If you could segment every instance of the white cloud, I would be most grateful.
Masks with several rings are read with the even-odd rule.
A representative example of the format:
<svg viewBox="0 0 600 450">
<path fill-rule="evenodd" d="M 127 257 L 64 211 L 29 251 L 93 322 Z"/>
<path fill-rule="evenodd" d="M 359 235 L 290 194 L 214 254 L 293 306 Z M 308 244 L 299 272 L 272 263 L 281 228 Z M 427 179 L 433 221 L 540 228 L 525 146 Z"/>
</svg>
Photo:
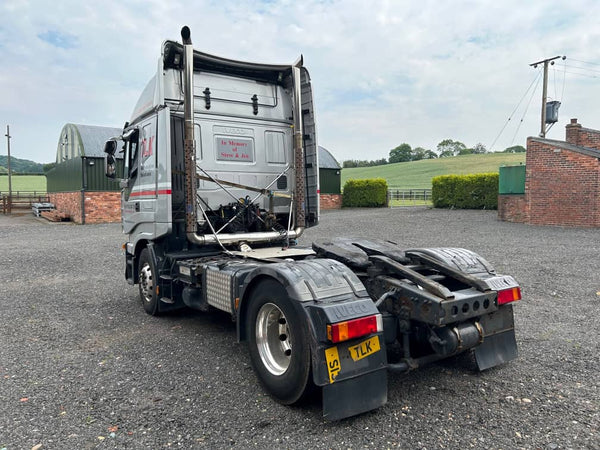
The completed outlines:
<svg viewBox="0 0 600 450">
<path fill-rule="evenodd" d="M 50 4 L 40 1 L 5 1 L 0 8 L 4 20 L 0 32 L 0 50 L 4 58 L 0 71 L 3 95 L 0 105 L 0 121 L 11 125 L 11 152 L 18 157 L 44 162 L 53 160 L 59 133 L 65 122 L 120 126 L 128 119 L 137 97 L 155 70 L 162 40 L 178 38 L 181 25 L 189 24 L 196 49 L 235 59 L 276 63 L 292 63 L 302 52 L 314 83 L 320 143 L 330 149 L 339 160 L 387 157 L 389 150 L 402 142 L 433 149 L 440 140 L 451 137 L 470 146 L 480 142 L 490 145 L 536 74 L 528 63 L 561 54 L 584 61 L 600 62 L 599 34 L 596 22 L 600 7 L 594 0 L 567 3 L 556 1 L 399 1 L 249 1 L 180 1 L 122 2 L 114 0 L 85 2 L 63 1 Z M 585 127 L 600 128 L 600 116 L 594 101 L 600 90 L 598 79 L 568 73 L 562 99 L 562 68 L 550 71 L 549 95 L 563 100 L 559 122 L 548 135 L 552 138 L 563 139 L 565 125 L 571 117 L 578 117 Z M 526 136 L 539 134 L 540 86 L 516 135 L 524 107 L 515 114 L 494 149 L 502 149 L 514 143 L 524 145 Z M 586 65 L 583 75 L 600 76 L 600 66 Z M 582 65 L 567 59 L 568 71 L 577 72 L 572 66 Z"/>
</svg>

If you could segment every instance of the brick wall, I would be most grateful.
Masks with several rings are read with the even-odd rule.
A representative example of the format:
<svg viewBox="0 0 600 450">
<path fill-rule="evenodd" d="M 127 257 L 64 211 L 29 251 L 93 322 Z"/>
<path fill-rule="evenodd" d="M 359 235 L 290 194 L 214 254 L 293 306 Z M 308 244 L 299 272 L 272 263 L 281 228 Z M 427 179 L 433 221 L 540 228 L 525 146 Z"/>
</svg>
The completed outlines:
<svg viewBox="0 0 600 450">
<path fill-rule="evenodd" d="M 320 208 L 324 210 L 339 209 L 342 207 L 342 194 L 320 194 Z"/>
<path fill-rule="evenodd" d="M 591 149 L 600 150 L 600 130 L 584 128 L 574 118 L 566 127 L 566 142 L 554 141 L 530 137 L 527 142 L 525 195 L 498 195 L 498 215 L 501 220 L 543 225 L 590 227 L 600 227 L 600 158 Z"/>
<path fill-rule="evenodd" d="M 49 193 L 49 199 L 59 212 L 67 214 L 72 222 L 81 223 L 81 192 L 75 192 Z"/>
<path fill-rule="evenodd" d="M 120 192 L 85 192 L 85 224 L 119 222 L 121 218 L 120 213 Z M 50 200 L 59 212 L 67 214 L 72 222 L 82 224 L 81 197 L 81 192 L 49 193 Z"/>
<path fill-rule="evenodd" d="M 500 220 L 519 223 L 527 223 L 529 220 L 529 209 L 524 195 L 498 195 L 498 216 Z"/>
<path fill-rule="evenodd" d="M 85 192 L 85 220 L 87 224 L 98 223 L 104 223 L 121 222 L 121 217 L 120 202 L 121 196 L 121 192 Z"/>
<path fill-rule="evenodd" d="M 600 227 L 600 163 L 598 158 L 558 147 L 549 142 L 528 138 L 527 151 L 525 197 L 527 204 L 529 223 L 534 224 L 591 227 Z M 567 130 L 567 137 L 572 140 L 576 134 L 577 142 L 593 143 L 594 133 L 581 133 L 582 129 L 571 125 Z"/>
</svg>

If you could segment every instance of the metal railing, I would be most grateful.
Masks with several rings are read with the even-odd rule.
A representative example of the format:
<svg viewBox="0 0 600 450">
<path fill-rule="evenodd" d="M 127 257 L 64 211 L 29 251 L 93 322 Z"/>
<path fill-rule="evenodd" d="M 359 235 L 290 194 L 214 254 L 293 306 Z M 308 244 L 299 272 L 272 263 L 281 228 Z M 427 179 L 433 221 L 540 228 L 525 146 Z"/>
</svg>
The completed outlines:
<svg viewBox="0 0 600 450">
<path fill-rule="evenodd" d="M 397 206 L 427 206 L 432 204 L 431 189 L 411 189 L 388 187 L 388 204 L 390 207 Z"/>
</svg>

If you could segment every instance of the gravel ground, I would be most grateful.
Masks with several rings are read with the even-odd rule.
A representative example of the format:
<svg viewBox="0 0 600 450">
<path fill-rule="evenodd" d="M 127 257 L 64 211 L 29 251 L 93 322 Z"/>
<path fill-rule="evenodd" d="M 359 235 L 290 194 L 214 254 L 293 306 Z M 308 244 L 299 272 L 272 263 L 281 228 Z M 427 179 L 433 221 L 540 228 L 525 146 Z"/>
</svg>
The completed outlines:
<svg viewBox="0 0 600 450">
<path fill-rule="evenodd" d="M 320 227 L 307 231 L 301 242 L 307 245 L 312 238 L 342 235 L 393 239 L 403 246 L 454 246 L 470 248 L 490 260 L 499 272 L 515 276 L 522 284 L 524 299 L 516 305 L 516 322 L 520 356 L 518 360 L 482 373 L 475 372 L 467 357 L 445 361 L 406 375 L 389 375 L 389 403 L 375 411 L 334 423 L 323 421 L 318 398 L 301 407 L 281 407 L 262 391 L 251 369 L 245 346 L 236 343 L 234 326 L 225 314 L 184 312 L 158 318 L 145 315 L 137 298 L 137 287 L 128 286 L 123 278 L 122 236 L 119 225 L 92 225 L 52 224 L 30 217 L 0 217 L 0 400 L 0 449 L 73 448 L 227 447 L 244 448 L 541 448 L 600 448 L 600 334 L 595 320 L 600 313 L 600 230 L 531 226 L 498 222 L 495 212 L 434 210 L 424 208 L 324 211 Z"/>
</svg>

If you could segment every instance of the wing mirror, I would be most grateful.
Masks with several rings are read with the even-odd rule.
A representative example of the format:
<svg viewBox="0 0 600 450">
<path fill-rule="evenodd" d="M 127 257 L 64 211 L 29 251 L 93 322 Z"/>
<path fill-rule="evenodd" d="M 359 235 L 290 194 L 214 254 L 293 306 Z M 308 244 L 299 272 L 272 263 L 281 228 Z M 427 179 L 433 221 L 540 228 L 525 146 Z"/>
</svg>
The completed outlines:
<svg viewBox="0 0 600 450">
<path fill-rule="evenodd" d="M 105 173 L 106 177 L 113 179 L 116 177 L 116 161 L 114 156 L 116 152 L 117 148 L 117 142 L 114 140 L 110 140 L 105 143 L 104 151 L 105 155 L 104 162 Z"/>
</svg>

